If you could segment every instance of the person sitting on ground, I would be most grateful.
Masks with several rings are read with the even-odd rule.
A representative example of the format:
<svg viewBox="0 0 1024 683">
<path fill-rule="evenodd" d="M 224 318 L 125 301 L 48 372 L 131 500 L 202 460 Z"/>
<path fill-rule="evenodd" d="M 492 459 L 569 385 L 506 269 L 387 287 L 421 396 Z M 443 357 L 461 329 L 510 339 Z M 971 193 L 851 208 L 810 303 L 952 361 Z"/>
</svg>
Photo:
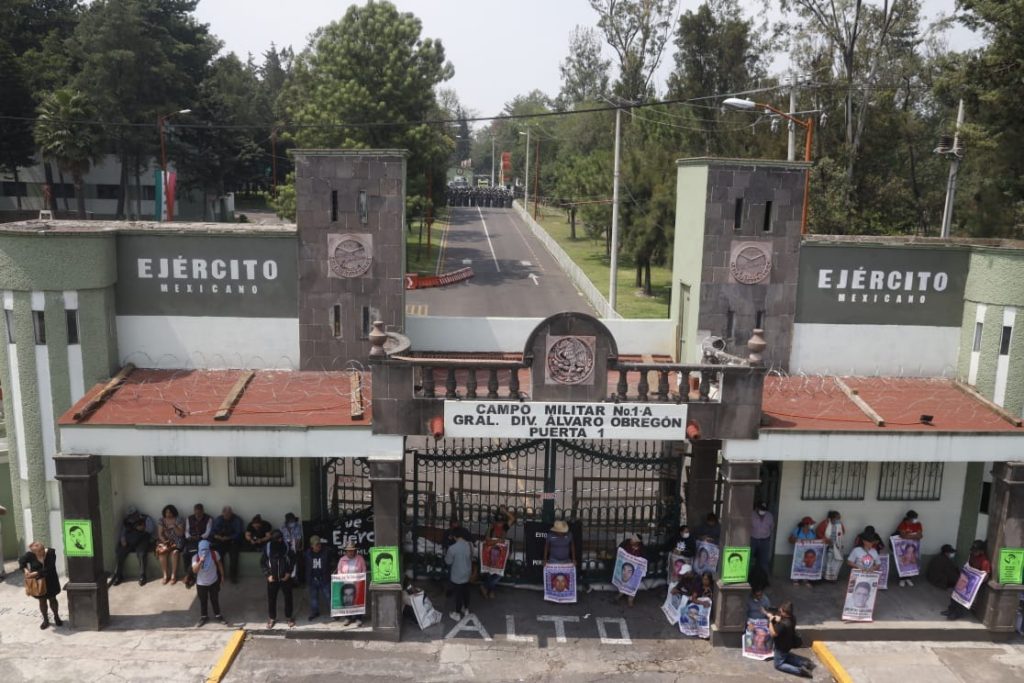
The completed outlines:
<svg viewBox="0 0 1024 683">
<path fill-rule="evenodd" d="M 221 515 L 214 519 L 212 537 L 212 545 L 227 566 L 225 570 L 232 584 L 236 584 L 238 577 L 238 560 L 240 547 L 243 540 L 242 519 L 234 513 L 231 506 L 224 506 Z"/>
<path fill-rule="evenodd" d="M 695 532 L 698 540 L 701 540 L 718 545 L 721 532 L 721 527 L 716 516 L 713 512 L 709 512 L 706 517 L 704 522 L 698 526 Z"/>
<path fill-rule="evenodd" d="M 854 541 L 854 547 L 862 546 L 864 537 L 874 539 L 871 546 L 877 553 L 881 553 L 884 547 L 881 537 L 877 533 L 875 527 L 872 525 L 865 526 L 863 531 L 858 534 Z"/>
<path fill-rule="evenodd" d="M 115 570 L 110 582 L 112 586 L 119 585 L 123 579 L 123 564 L 128 555 L 132 553 L 136 555 L 140 574 L 138 582 L 140 586 L 145 585 L 146 581 L 146 564 L 148 553 L 156 534 L 156 525 L 153 519 L 147 515 L 138 511 L 134 505 L 128 505 L 121 528 L 119 542 L 116 548 L 116 563 Z"/>
<path fill-rule="evenodd" d="M 173 505 L 166 505 L 161 512 L 161 518 L 157 527 L 158 535 L 158 542 L 156 548 L 156 553 L 160 562 L 163 574 L 163 584 L 174 584 L 178 582 L 177 573 L 179 557 L 184 548 L 184 524 L 179 515 L 177 508 Z"/>
<path fill-rule="evenodd" d="M 896 532 L 902 539 L 913 540 L 920 540 L 923 536 L 923 528 L 917 512 L 913 510 L 909 510 L 904 517 L 898 526 Z M 910 578 L 901 578 L 899 584 L 901 587 L 914 585 Z M 916 555 L 906 557 L 904 562 L 911 562 L 916 564 L 917 559 Z M 907 548 L 911 550 L 914 546 L 908 544 Z"/>
<path fill-rule="evenodd" d="M 813 678 L 813 671 L 815 664 L 810 660 L 791 652 L 794 648 L 798 647 L 799 639 L 796 633 L 797 622 L 791 601 L 785 601 L 780 605 L 775 613 L 765 611 L 769 621 L 769 631 L 774 641 L 774 649 L 773 658 L 775 668 L 782 672 L 800 676 L 806 678 Z"/>
<path fill-rule="evenodd" d="M 293 553 L 284 541 L 283 536 L 279 530 L 274 530 L 261 556 L 261 567 L 267 580 L 268 619 L 267 628 L 273 628 L 276 622 L 277 610 L 277 596 L 280 591 L 284 594 L 284 607 L 285 615 L 289 627 L 294 627 L 295 623 L 293 617 L 293 590 L 295 564 Z"/>
<path fill-rule="evenodd" d="M 680 555 L 688 562 L 692 562 L 696 554 L 696 540 L 693 536 L 688 526 L 684 524 L 679 527 L 677 536 L 669 541 L 665 549 Z"/>
<path fill-rule="evenodd" d="M 985 542 L 981 540 L 975 540 L 971 545 L 968 563 L 969 566 L 980 571 L 986 572 L 989 577 L 991 577 L 992 567 L 986 552 Z M 968 610 L 963 606 L 951 598 L 947 609 L 940 612 L 950 620 L 955 620 L 961 618 L 966 615 Z M 981 589 L 984 590 L 984 581 Z"/>
<path fill-rule="evenodd" d="M 853 548 L 847 559 L 848 566 L 852 569 L 864 571 L 877 571 L 880 565 L 880 560 L 876 547 L 880 539 L 875 535 L 871 535 L 865 530 L 858 538 L 860 542 L 858 546 Z"/>
<path fill-rule="evenodd" d="M 349 540 L 344 549 L 344 553 L 339 559 L 336 570 L 336 574 L 366 573 L 367 569 L 365 558 L 358 553 L 357 547 L 353 541 Z M 345 619 L 344 626 L 355 624 L 360 628 L 363 623 L 363 616 L 350 616 Z"/>
<path fill-rule="evenodd" d="M 624 550 L 631 555 L 638 557 L 643 557 L 645 549 L 640 536 L 634 533 L 629 535 L 622 541 L 618 547 Z M 622 581 L 628 583 L 635 569 L 631 563 L 624 563 L 622 571 Z M 624 597 L 627 598 L 627 604 L 631 607 L 635 606 L 636 595 L 630 596 L 620 592 L 615 600 L 620 600 Z M 627 576 L 627 566 L 629 570 L 629 576 Z"/>
<path fill-rule="evenodd" d="M 926 570 L 926 579 L 934 586 L 943 590 L 949 590 L 955 586 L 961 570 L 955 561 L 955 548 L 948 544 L 943 544 L 940 553 L 931 559 Z"/>
<path fill-rule="evenodd" d="M 809 516 L 805 516 L 800 520 L 796 526 L 791 532 L 788 538 L 789 542 L 795 545 L 797 541 L 806 540 L 813 540 L 817 538 L 814 528 L 815 524 L 815 520 Z M 805 579 L 802 583 L 806 586 L 811 586 L 811 582 Z M 798 580 L 794 580 L 792 585 L 799 586 L 802 582 Z"/>
<path fill-rule="evenodd" d="M 682 595 L 695 598 L 699 593 L 701 586 L 701 579 L 694 572 L 692 565 L 686 564 L 681 568 L 679 578 L 671 592 L 675 595 Z"/>
<path fill-rule="evenodd" d="M 256 514 L 247 526 L 244 535 L 245 541 L 249 548 L 262 551 L 266 543 L 270 541 L 272 529 L 270 523 L 265 521 L 260 514 Z"/>
<path fill-rule="evenodd" d="M 700 578 L 700 584 L 697 591 L 696 598 L 704 598 L 712 600 L 714 599 L 714 577 L 711 572 L 705 571 Z"/>
<path fill-rule="evenodd" d="M 752 586 L 750 594 L 747 601 L 747 619 L 763 619 L 766 611 L 770 609 L 771 605 L 771 601 L 765 593 L 763 588 Z"/>
</svg>

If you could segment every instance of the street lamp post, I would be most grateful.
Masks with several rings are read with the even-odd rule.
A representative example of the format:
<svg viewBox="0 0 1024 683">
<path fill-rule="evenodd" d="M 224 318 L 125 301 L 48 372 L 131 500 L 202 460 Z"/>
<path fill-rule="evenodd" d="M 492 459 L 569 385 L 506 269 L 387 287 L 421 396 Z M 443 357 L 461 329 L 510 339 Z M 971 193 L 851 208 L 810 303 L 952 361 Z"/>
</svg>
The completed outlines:
<svg viewBox="0 0 1024 683">
<path fill-rule="evenodd" d="M 804 162 L 810 162 L 814 127 L 813 118 L 799 119 L 768 104 L 754 102 L 750 100 L 737 98 L 728 98 L 723 101 L 723 105 L 740 110 L 749 110 L 762 109 L 769 113 L 779 116 L 794 124 L 802 126 L 806 130 Z M 807 223 L 809 200 L 809 190 L 810 168 L 805 170 L 805 182 L 801 223 L 801 234 L 807 234 Z"/>
<path fill-rule="evenodd" d="M 529 211 L 529 168 L 530 146 L 530 129 L 528 126 L 525 133 L 527 139 L 526 144 L 526 154 L 524 180 L 524 210 Z M 518 135 L 525 135 L 521 130 Z"/>
<path fill-rule="evenodd" d="M 163 174 L 164 193 L 166 191 L 167 159 L 165 137 L 164 129 L 166 120 L 171 117 L 177 115 L 190 113 L 192 109 L 186 108 L 158 117 L 158 127 L 161 149 L 161 167 Z M 168 212 L 168 221 L 173 221 L 173 202 L 167 202 Z"/>
</svg>

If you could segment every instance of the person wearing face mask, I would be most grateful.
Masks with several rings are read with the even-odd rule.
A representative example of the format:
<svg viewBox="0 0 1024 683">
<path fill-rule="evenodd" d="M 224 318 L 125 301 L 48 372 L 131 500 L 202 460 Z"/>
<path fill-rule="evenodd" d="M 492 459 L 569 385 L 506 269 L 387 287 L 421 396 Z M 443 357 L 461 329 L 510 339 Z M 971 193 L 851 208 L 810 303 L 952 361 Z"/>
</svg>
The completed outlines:
<svg viewBox="0 0 1024 683">
<path fill-rule="evenodd" d="M 943 590 L 948 590 L 954 587 L 959 577 L 960 570 L 955 560 L 955 550 L 953 546 L 946 544 L 942 546 L 941 553 L 930 560 L 926 570 L 926 579 L 934 586 Z"/>
<path fill-rule="evenodd" d="M 765 502 L 759 502 L 755 507 L 751 517 L 751 562 L 767 576 L 771 575 L 771 541 L 775 525 L 775 521 Z"/>
<path fill-rule="evenodd" d="M 845 527 L 841 520 L 841 514 L 835 510 L 829 510 L 826 519 L 822 520 L 816 528 L 816 537 L 829 543 L 826 553 L 824 572 L 824 580 L 834 582 L 838 580 L 839 573 L 843 565 L 846 554 L 844 541 L 846 532 Z"/>
<path fill-rule="evenodd" d="M 678 533 L 676 538 L 669 541 L 666 549 L 677 554 L 682 556 L 688 563 L 692 563 L 696 553 L 696 540 L 691 533 L 689 527 L 685 524 L 679 527 Z"/>
<path fill-rule="evenodd" d="M 909 510 L 897 528 L 896 532 L 901 538 L 911 540 L 920 540 L 923 535 L 923 528 L 918 515 L 915 510 Z M 912 580 L 909 578 L 899 580 L 899 586 L 913 586 Z"/>
</svg>

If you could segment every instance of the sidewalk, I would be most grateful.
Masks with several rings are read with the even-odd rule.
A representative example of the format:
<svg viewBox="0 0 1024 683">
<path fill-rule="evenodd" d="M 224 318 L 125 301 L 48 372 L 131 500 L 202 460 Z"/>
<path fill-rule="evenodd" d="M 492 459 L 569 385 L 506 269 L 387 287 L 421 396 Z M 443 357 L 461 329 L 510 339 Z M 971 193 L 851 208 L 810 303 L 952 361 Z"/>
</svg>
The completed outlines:
<svg viewBox="0 0 1024 683">
<path fill-rule="evenodd" d="M 922 642 L 887 642 L 867 641 L 854 643 L 842 642 L 827 642 L 828 648 L 856 683 L 890 683 L 895 680 L 904 683 L 962 683 L 966 681 L 980 681 L 1003 682 L 1024 680 L 1024 646 L 1017 644 Z"/>
</svg>

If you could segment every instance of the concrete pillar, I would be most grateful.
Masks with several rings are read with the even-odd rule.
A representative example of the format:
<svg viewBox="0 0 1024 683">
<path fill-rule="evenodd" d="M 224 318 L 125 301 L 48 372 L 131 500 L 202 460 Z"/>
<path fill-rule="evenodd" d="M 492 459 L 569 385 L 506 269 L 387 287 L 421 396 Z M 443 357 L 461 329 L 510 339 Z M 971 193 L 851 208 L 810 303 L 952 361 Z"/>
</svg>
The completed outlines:
<svg viewBox="0 0 1024 683">
<path fill-rule="evenodd" d="M 81 520 L 90 522 L 92 556 L 75 556 L 72 548 L 65 547 L 69 582 L 67 586 L 68 608 L 71 627 L 84 630 L 99 630 L 108 625 L 110 617 L 106 577 L 103 566 L 103 556 L 98 475 L 102 467 L 99 457 L 84 455 L 72 456 L 58 455 L 54 458 L 56 466 L 56 479 L 60 482 L 64 520 Z"/>
<path fill-rule="evenodd" d="M 998 583 L 999 548 L 1024 548 L 1024 462 L 1002 462 L 994 464 L 992 489 L 990 500 L 987 550 L 993 569 L 993 576 L 989 577 L 976 609 L 987 629 L 993 634 L 1002 634 L 1008 636 L 1013 633 L 1019 600 L 1018 596 L 1024 586 Z"/>
<path fill-rule="evenodd" d="M 722 546 L 749 546 L 751 517 L 756 486 L 760 483 L 760 460 L 723 463 L 724 476 L 723 507 L 720 521 L 722 526 L 721 537 Z M 736 644 L 746 625 L 746 603 L 750 588 L 748 583 L 724 584 L 719 580 L 717 584 L 717 601 L 714 607 L 715 644 Z"/>
<path fill-rule="evenodd" d="M 687 524 L 692 528 L 701 524 L 708 513 L 713 511 L 716 484 L 718 455 L 721 448 L 721 440 L 709 440 L 692 442 L 689 471 L 686 484 L 686 504 Z"/>
<path fill-rule="evenodd" d="M 404 463 L 403 459 L 375 460 L 371 458 L 369 475 L 373 497 L 375 546 L 401 546 L 401 509 Z M 374 633 L 394 642 L 400 641 L 403 615 L 402 587 L 401 583 L 380 585 L 371 582 L 371 616 Z"/>
</svg>

